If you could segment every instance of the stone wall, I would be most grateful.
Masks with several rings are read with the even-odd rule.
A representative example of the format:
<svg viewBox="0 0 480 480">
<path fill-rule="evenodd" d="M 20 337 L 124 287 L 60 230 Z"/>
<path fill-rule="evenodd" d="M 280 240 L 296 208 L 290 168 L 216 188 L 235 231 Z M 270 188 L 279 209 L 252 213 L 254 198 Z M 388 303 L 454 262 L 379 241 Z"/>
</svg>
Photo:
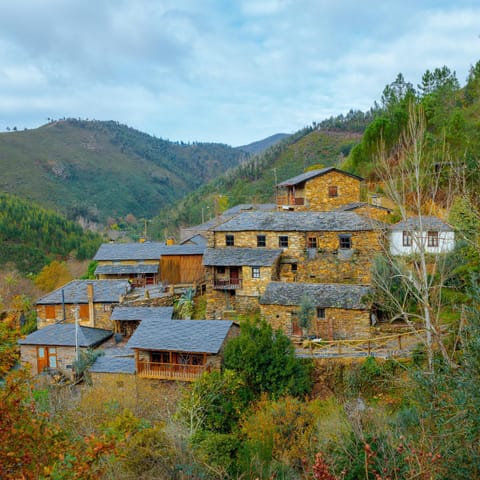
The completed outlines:
<svg viewBox="0 0 480 480">
<path fill-rule="evenodd" d="M 370 315 L 368 310 L 355 310 L 332 308 L 325 308 L 325 319 L 315 320 L 308 333 L 317 337 L 331 340 L 338 339 L 345 339 L 368 338 L 371 336 Z M 298 338 L 294 331 L 293 324 L 298 318 L 299 306 L 267 305 L 261 305 L 261 314 L 270 325 L 275 329 L 281 329 L 287 336 Z"/>
<path fill-rule="evenodd" d="M 92 322 L 87 316 L 79 319 L 80 326 L 84 326 L 107 329 L 110 330 L 114 328 L 110 319 L 112 309 L 115 304 L 106 303 L 108 304 L 94 303 L 94 317 Z M 60 303 L 55 306 L 55 317 L 49 316 L 47 319 L 46 309 L 47 305 L 36 305 L 37 315 L 37 328 L 41 329 L 47 326 L 55 323 L 63 319 L 63 307 Z M 65 304 L 65 319 L 66 323 L 75 323 L 75 315 L 72 309 L 78 305 L 69 304 Z"/>
</svg>

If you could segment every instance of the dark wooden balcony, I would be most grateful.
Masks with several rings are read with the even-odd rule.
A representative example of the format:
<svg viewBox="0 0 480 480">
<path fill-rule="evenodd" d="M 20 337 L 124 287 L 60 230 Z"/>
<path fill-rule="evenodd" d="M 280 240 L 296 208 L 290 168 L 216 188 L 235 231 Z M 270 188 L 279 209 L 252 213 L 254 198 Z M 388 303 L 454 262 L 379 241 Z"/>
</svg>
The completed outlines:
<svg viewBox="0 0 480 480">
<path fill-rule="evenodd" d="M 210 367 L 205 365 L 192 365 L 178 364 L 164 363 L 141 361 L 137 361 L 137 375 L 144 378 L 149 378 L 169 380 L 194 381 L 206 371 L 210 371 Z"/>
<path fill-rule="evenodd" d="M 229 279 L 214 279 L 214 289 L 232 290 L 239 289 L 242 287 L 242 283 L 240 279 L 236 278 L 231 278 Z"/>
</svg>

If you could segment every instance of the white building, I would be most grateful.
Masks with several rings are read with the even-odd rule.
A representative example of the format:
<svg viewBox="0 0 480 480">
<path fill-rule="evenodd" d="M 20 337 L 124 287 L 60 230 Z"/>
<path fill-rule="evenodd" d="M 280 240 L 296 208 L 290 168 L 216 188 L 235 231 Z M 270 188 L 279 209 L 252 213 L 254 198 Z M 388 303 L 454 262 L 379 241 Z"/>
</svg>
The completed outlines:
<svg viewBox="0 0 480 480">
<path fill-rule="evenodd" d="M 445 253 L 453 250 L 455 243 L 455 235 L 452 227 L 438 218 L 431 216 L 421 216 L 417 217 L 412 217 L 391 226 L 390 245 L 390 253 L 393 255 L 406 255 L 422 251 L 433 254 Z"/>
</svg>

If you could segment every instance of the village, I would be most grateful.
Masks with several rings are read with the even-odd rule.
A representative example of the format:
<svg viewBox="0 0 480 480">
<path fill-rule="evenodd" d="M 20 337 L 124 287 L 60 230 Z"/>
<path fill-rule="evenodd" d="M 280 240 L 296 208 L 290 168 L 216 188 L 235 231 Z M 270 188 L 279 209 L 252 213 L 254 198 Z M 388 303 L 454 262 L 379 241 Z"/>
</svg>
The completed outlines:
<svg viewBox="0 0 480 480">
<path fill-rule="evenodd" d="M 74 280 L 36 300 L 37 330 L 20 340 L 21 362 L 30 368 L 33 375 L 64 381 L 75 381 L 78 374 L 74 366 L 82 352 L 99 352 L 87 366 L 93 387 L 131 396 L 143 388 L 155 396 L 159 388 L 168 388 L 168 382 L 192 382 L 207 371 L 221 370 L 224 345 L 240 333 L 243 318 L 254 315 L 292 339 L 298 356 L 307 355 L 330 359 L 370 355 L 382 338 L 394 338 L 395 347 L 384 349 L 383 355 L 409 356 L 404 344 L 413 331 L 418 344 L 418 329 L 410 323 L 385 316 L 372 293 L 371 267 L 376 257 L 408 256 L 420 249 L 430 254 L 441 255 L 452 250 L 455 244 L 454 230 L 438 217 L 414 217 L 392 224 L 392 206 L 383 206 L 381 197 L 368 191 L 363 178 L 334 167 L 311 170 L 276 185 L 276 204 L 243 204 L 232 208 L 204 224 L 183 229 L 181 242 L 108 243 L 101 245 L 94 258 L 97 263 L 94 280 Z M 205 303 L 205 318 L 191 320 L 191 306 L 202 297 Z M 310 303 L 311 319 L 305 325 L 301 313 L 305 301 Z M 175 315 L 174 306 L 186 306 Z"/>
</svg>

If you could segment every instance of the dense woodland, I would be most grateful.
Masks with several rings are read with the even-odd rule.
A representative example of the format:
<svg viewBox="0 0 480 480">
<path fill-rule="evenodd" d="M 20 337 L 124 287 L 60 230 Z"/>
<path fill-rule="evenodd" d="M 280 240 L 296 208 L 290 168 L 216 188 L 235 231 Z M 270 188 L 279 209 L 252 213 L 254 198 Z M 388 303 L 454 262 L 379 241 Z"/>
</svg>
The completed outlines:
<svg viewBox="0 0 480 480">
<path fill-rule="evenodd" d="M 441 333 L 432 345 L 418 344 L 410 358 L 401 360 L 356 359 L 320 363 L 296 358 L 290 340 L 256 318 L 241 318 L 242 334 L 226 346 L 224 371 L 207 374 L 190 386 L 179 389 L 162 410 L 140 402 L 127 409 L 111 391 L 104 397 L 69 387 L 32 388 L 33 384 L 21 370 L 10 370 L 18 358 L 16 341 L 20 333 L 13 323 L 0 322 L 0 375 L 3 385 L 0 391 L 0 476 L 4 478 L 206 479 L 401 480 L 480 479 L 480 326 L 478 172 L 480 94 L 480 62 L 472 68 L 464 86 L 446 66 L 426 73 L 417 88 L 400 76 L 384 90 L 380 103 L 367 114 L 351 113 L 302 130 L 186 197 L 179 205 L 151 223 L 161 236 L 166 226 L 195 223 L 220 194 L 231 204 L 269 201 L 273 184 L 316 164 L 341 165 L 363 175 L 388 197 L 391 180 L 404 186 L 403 210 L 410 212 L 429 194 L 430 201 L 421 203 L 422 214 L 438 213 L 456 229 L 458 247 L 425 275 L 426 290 L 420 284 L 409 290 L 400 278 L 414 279 L 415 270 L 405 271 L 407 264 L 375 262 L 377 306 L 394 315 L 401 302 L 401 315 L 424 327 L 425 314 L 439 313 L 432 320 Z M 0 197 L 12 217 L 0 222 L 2 239 L 24 238 L 26 250 L 34 240 L 45 259 L 60 259 L 72 252 L 85 252 L 99 240 L 93 235 L 83 236 L 78 228 L 51 213 L 27 209 L 26 203 L 7 195 Z M 414 161 L 425 171 L 418 178 L 394 176 L 410 172 L 406 167 Z M 0 277 L 5 292 L 14 281 Z M 384 277 L 394 280 L 382 291 Z M 57 261 L 54 269 L 58 277 L 62 263 Z"/>
</svg>

